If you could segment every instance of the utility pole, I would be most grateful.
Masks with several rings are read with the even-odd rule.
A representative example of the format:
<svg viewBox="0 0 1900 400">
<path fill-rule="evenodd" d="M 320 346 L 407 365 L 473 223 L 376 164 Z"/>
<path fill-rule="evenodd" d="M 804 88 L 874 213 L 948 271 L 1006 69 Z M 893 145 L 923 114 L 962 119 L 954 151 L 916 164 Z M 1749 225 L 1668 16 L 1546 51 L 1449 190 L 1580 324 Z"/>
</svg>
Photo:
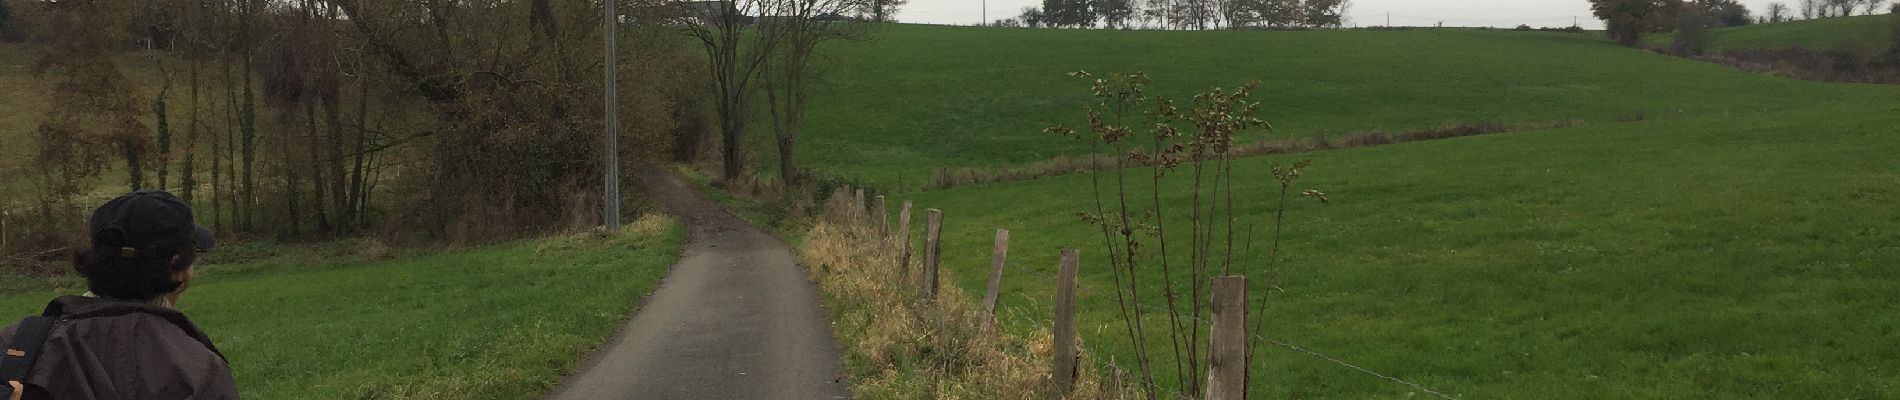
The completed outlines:
<svg viewBox="0 0 1900 400">
<path fill-rule="evenodd" d="M 617 59 L 616 43 L 618 20 L 614 4 L 619 0 L 605 0 L 605 37 L 604 106 L 605 134 L 604 165 L 603 222 L 607 233 L 617 233 L 620 225 L 619 166 L 617 154 Z"/>
<path fill-rule="evenodd" d="M 981 14 L 981 19 L 979 22 L 979 26 L 984 26 L 988 25 L 990 21 L 987 18 L 987 0 L 982 1 Z"/>
<path fill-rule="evenodd" d="M 1386 22 L 1385 26 L 1389 28 L 1392 27 L 1391 18 L 1391 14 L 1389 11 L 1386 16 Z"/>
</svg>

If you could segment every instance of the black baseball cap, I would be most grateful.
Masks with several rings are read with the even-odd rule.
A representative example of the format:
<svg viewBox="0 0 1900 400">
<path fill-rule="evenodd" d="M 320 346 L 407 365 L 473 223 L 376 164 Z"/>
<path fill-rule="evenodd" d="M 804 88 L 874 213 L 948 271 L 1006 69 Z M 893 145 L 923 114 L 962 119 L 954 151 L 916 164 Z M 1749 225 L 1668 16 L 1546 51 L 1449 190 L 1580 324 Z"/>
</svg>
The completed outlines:
<svg viewBox="0 0 1900 400">
<path fill-rule="evenodd" d="M 216 246 L 215 239 L 209 230 L 195 223 L 191 207 L 168 192 L 154 190 L 133 192 L 117 197 L 96 209 L 90 220 L 90 233 L 94 253 L 100 256 L 130 259 L 164 257 L 171 257 L 187 245 L 198 252 L 207 252 Z"/>
</svg>

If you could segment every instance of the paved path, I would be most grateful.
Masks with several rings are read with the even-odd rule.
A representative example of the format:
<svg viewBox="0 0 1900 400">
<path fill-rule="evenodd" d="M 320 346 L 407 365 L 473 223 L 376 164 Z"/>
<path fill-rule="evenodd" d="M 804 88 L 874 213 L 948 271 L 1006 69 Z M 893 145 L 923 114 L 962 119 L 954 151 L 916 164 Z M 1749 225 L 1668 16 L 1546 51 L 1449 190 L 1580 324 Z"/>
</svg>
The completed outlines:
<svg viewBox="0 0 1900 400">
<path fill-rule="evenodd" d="M 816 299 L 816 289 L 798 265 L 792 252 L 780 241 L 724 211 L 717 204 L 669 173 L 648 173 L 637 177 L 659 204 L 688 227 L 689 238 L 680 260 L 632 318 L 548 398 L 557 400 L 668 399 L 848 399 L 848 387 L 841 376 L 840 359 L 828 318 Z"/>
</svg>

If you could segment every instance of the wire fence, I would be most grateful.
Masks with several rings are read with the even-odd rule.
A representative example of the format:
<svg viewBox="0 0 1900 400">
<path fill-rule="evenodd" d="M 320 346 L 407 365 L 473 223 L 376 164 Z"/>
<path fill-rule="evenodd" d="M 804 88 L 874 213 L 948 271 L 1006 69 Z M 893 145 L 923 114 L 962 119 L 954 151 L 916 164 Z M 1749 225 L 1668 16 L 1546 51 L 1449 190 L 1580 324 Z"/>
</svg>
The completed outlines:
<svg viewBox="0 0 1900 400">
<path fill-rule="evenodd" d="M 1395 376 L 1374 371 L 1313 350 L 1284 341 L 1265 336 L 1257 333 L 1248 333 L 1253 339 L 1272 344 L 1314 357 L 1366 374 L 1410 387 L 1424 393 L 1447 400 L 1458 400 L 1457 396 L 1453 395 L 1402 379 Z M 1202 323 L 1210 323 L 1196 315 L 1185 314 L 1149 305 L 1141 305 L 1140 309 L 1151 312 L 1168 314 Z"/>
<path fill-rule="evenodd" d="M 1417 391 L 1445 400 L 1459 400 L 1457 396 L 1400 378 L 1392 374 L 1381 373 L 1299 345 L 1270 337 L 1251 331 L 1248 336 L 1255 341 L 1268 343 L 1319 359 L 1368 375 L 1409 387 Z M 1121 366 L 1112 358 L 1105 360 L 1084 349 L 1079 349 L 1081 358 L 1087 359 L 1102 371 L 1112 372 L 1114 383 L 1121 385 L 1132 385 L 1146 393 L 1164 394 L 1171 399 L 1188 399 L 1197 397 L 1142 379 L 1125 379 L 1131 376 L 1140 376 Z M 1010 308 L 997 311 L 991 318 L 1018 320 L 1030 326 L 1055 327 L 1055 320 L 1031 317 L 1029 313 L 1019 308 Z M 1142 318 L 1149 313 L 1165 314 L 1194 321 L 1197 325 L 1212 323 L 1195 313 L 1184 314 L 1174 310 L 1147 305 L 1137 305 L 1135 318 Z M 1041 303 L 1040 299 L 1024 295 L 1030 304 Z M 860 194 L 857 202 L 864 202 Z"/>
</svg>

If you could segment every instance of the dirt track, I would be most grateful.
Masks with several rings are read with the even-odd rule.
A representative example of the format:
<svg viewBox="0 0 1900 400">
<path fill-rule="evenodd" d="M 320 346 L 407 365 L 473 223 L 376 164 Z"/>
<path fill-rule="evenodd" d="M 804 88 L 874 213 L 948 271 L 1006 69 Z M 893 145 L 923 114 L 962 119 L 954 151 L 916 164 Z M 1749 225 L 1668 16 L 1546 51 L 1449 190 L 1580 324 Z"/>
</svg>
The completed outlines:
<svg viewBox="0 0 1900 400">
<path fill-rule="evenodd" d="M 624 325 L 548 398 L 555 399 L 848 399 L 849 389 L 841 376 L 840 359 L 827 316 L 816 299 L 816 290 L 799 267 L 791 250 L 776 238 L 727 213 L 706 196 L 670 174 L 655 172 L 637 177 L 659 205 L 678 218 L 690 232 L 682 257 L 655 291 Z"/>
</svg>

